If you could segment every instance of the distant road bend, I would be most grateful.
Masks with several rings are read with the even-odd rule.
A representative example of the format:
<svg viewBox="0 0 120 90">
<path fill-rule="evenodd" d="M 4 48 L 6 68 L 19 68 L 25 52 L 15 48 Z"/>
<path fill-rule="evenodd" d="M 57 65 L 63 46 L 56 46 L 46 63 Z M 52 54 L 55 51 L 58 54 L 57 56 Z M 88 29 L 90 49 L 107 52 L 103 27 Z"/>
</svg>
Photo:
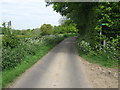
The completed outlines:
<svg viewBox="0 0 120 90">
<path fill-rule="evenodd" d="M 76 52 L 75 47 L 75 37 L 71 37 L 73 38 L 68 38 L 63 41 L 54 48 L 46 55 L 34 65 L 19 77 L 16 81 L 11 87 L 12 88 L 89 88 L 91 87 L 88 82 L 87 78 L 85 74 L 85 70 L 83 65 L 82 64 L 78 55 Z"/>
</svg>

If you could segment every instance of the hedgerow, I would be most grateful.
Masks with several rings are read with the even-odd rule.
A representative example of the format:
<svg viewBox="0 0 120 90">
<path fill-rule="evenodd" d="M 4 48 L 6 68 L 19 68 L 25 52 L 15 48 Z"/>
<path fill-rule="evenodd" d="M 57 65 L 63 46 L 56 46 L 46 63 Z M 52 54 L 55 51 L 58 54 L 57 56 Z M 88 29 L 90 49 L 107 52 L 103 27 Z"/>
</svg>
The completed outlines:
<svg viewBox="0 0 120 90">
<path fill-rule="evenodd" d="M 24 59 L 26 57 L 29 55 L 34 56 L 32 55 L 36 55 L 36 53 L 42 49 L 40 48 L 51 44 L 52 45 L 54 45 L 58 43 L 62 40 L 63 40 L 63 36 L 57 35 L 50 35 L 48 36 L 44 36 L 40 38 L 29 38 L 19 39 L 17 42 L 19 42 L 19 44 L 13 43 L 9 43 L 9 45 L 3 44 L 2 55 L 2 70 L 7 70 L 13 68 L 15 68 L 18 64 L 22 64 L 21 63 Z M 6 43 L 7 42 L 16 42 L 16 38 L 15 40 L 14 38 L 15 41 L 13 41 L 12 37 L 9 37 L 10 36 L 5 36 L 5 39 L 4 41 L 4 37 L 3 40 L 3 42 Z M 6 39 L 7 38 L 8 40 L 8 37 L 10 41 L 7 40 Z M 13 47 L 14 45 L 14 49 Z M 5 41 L 5 40 L 6 40 L 6 41 L 6 42 Z"/>
</svg>

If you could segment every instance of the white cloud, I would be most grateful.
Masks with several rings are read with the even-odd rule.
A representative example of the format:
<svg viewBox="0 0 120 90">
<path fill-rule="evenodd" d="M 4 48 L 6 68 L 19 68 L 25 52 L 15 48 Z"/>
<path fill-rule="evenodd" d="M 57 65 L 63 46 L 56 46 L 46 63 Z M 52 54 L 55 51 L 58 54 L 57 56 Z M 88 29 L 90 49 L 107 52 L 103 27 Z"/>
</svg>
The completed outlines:
<svg viewBox="0 0 120 90">
<path fill-rule="evenodd" d="M 19 1 L 17 0 L 0 0 L 0 3 L 4 4 L 7 3 L 17 3 Z"/>
<path fill-rule="evenodd" d="M 37 27 L 45 23 L 49 23 L 53 25 L 58 25 L 58 20 L 59 20 L 61 16 L 57 13 L 54 11 L 53 10 L 51 6 L 50 6 L 46 8 L 46 4 L 44 0 L 0 0 L 0 2 L 2 5 L 2 16 L 3 14 L 2 18 L 4 21 L 8 21 L 11 20 L 12 22 L 13 27 L 17 29 L 21 29 L 30 28 Z"/>
<path fill-rule="evenodd" d="M 0 0 L 0 3 L 17 3 L 20 2 L 18 3 L 27 2 L 46 2 L 43 0 Z"/>
</svg>

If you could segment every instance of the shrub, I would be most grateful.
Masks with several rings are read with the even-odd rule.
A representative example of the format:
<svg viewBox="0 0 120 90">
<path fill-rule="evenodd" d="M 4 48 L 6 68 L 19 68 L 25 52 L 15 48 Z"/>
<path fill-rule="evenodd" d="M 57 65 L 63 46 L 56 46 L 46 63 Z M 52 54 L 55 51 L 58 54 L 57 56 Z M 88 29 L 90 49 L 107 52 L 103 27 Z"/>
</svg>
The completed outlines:
<svg viewBox="0 0 120 90">
<path fill-rule="evenodd" d="M 41 48 L 43 49 L 42 47 L 46 46 L 47 47 L 48 45 L 52 45 L 53 46 L 60 42 L 60 41 L 64 39 L 63 36 L 59 35 L 55 36 L 56 35 L 46 35 L 48 36 L 44 36 L 40 38 L 35 39 L 37 38 L 30 38 L 20 39 L 19 42 L 18 46 L 13 48 L 9 47 L 3 48 L 2 53 L 2 68 L 3 70 L 7 70 L 13 68 L 15 68 L 18 64 L 22 64 L 21 63 L 24 59 L 26 57 L 29 55 L 30 55 L 32 56 L 37 54 L 39 50 L 40 52 Z"/>
<path fill-rule="evenodd" d="M 7 47 L 14 48 L 18 46 L 19 42 L 19 38 L 13 34 L 9 35 L 4 35 L 2 39 L 2 46 L 3 48 Z"/>
<path fill-rule="evenodd" d="M 43 24 L 40 29 L 41 30 L 41 34 L 44 35 L 51 35 L 53 31 L 53 27 L 49 24 Z"/>
<path fill-rule="evenodd" d="M 95 60 L 92 60 L 99 63 L 100 64 L 101 62 L 102 66 L 104 63 L 104 66 L 108 66 L 109 67 L 114 66 L 112 67 L 116 66 L 115 67 L 119 64 L 117 64 L 119 59 L 120 59 L 120 53 L 119 55 L 120 51 L 118 46 L 119 41 L 118 43 L 119 39 L 118 38 L 116 39 L 110 40 L 112 41 L 107 41 L 106 47 L 103 47 L 100 51 L 99 43 L 98 45 L 96 44 L 97 45 L 93 47 L 89 44 L 91 43 L 86 42 L 84 39 L 79 38 L 76 43 L 79 54 L 82 56 L 88 57 L 90 60 L 91 58 Z"/>
</svg>

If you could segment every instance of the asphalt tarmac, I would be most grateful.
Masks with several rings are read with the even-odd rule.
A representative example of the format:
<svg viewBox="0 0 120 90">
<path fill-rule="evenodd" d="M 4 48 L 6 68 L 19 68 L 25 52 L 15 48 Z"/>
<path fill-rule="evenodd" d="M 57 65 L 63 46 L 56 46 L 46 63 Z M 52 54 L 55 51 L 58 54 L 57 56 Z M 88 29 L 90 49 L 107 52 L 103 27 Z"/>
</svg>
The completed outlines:
<svg viewBox="0 0 120 90">
<path fill-rule="evenodd" d="M 75 37 L 71 37 L 73 38 L 68 38 L 64 40 L 55 47 L 46 55 L 35 64 L 18 78 L 11 87 L 12 88 L 90 88 L 91 86 L 88 81 L 86 75 L 84 66 L 83 66 L 79 57 L 76 51 L 75 46 Z"/>
</svg>

